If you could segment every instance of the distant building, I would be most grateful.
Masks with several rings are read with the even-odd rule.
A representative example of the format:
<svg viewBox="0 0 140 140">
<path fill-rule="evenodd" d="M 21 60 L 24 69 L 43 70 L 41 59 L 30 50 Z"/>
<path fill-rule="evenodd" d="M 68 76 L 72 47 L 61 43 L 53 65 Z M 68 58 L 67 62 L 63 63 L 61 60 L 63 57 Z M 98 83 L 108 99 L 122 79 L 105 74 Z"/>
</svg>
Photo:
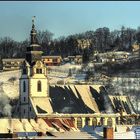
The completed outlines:
<svg viewBox="0 0 140 140">
<path fill-rule="evenodd" d="M 76 64 L 82 64 L 83 60 L 82 55 L 78 55 L 74 56 L 68 56 L 68 57 L 69 62 L 73 63 L 72 62 Z"/>
<path fill-rule="evenodd" d="M 4 71 L 7 71 L 16 70 L 20 69 L 21 65 L 25 59 L 23 58 L 7 58 L 3 59 L 0 59 L 0 69 Z M 45 65 L 50 66 L 56 66 L 60 65 L 62 61 L 62 57 L 60 56 L 42 56 L 42 61 L 43 61 Z"/>
<path fill-rule="evenodd" d="M 62 61 L 62 57 L 60 56 L 42 56 L 42 61 L 48 66 L 56 66 L 60 65 Z"/>
<path fill-rule="evenodd" d="M 6 59 L 2 59 L 2 69 L 5 71 L 13 70 L 17 70 L 21 68 L 20 67 L 24 60 L 23 58 L 10 58 Z"/>
<path fill-rule="evenodd" d="M 77 46 L 82 49 L 89 48 L 92 43 L 92 40 L 90 39 L 77 39 Z"/>
<path fill-rule="evenodd" d="M 137 43 L 136 43 L 132 45 L 132 52 L 135 53 L 139 53 L 140 49 L 140 45 Z"/>
</svg>

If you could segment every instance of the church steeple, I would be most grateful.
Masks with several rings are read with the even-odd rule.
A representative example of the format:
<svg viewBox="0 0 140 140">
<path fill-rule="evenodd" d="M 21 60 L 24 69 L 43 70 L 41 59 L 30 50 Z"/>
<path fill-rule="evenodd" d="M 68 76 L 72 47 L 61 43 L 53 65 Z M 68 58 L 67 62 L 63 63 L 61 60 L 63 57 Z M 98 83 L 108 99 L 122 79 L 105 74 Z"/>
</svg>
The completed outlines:
<svg viewBox="0 0 140 140">
<path fill-rule="evenodd" d="M 21 76 L 19 80 L 20 90 L 19 102 L 18 106 L 19 105 L 16 111 L 19 116 L 23 118 L 34 118 L 38 116 L 36 115 L 43 115 L 54 112 L 51 106 L 51 102 L 49 96 L 49 91 L 47 73 L 47 68 L 45 64 L 43 63 L 42 59 L 42 55 L 41 46 L 38 44 L 37 39 L 37 33 L 35 29 L 34 18 L 33 16 L 32 23 L 32 28 L 30 34 L 30 44 L 31 45 L 27 46 L 26 56 L 26 60 L 23 62 L 22 67 L 22 72 Z"/>
<path fill-rule="evenodd" d="M 42 56 L 43 51 L 42 53 L 41 48 L 42 47 L 38 44 L 37 35 L 37 30 L 36 32 L 34 21 L 35 23 L 35 16 L 33 16 L 32 21 L 32 28 L 30 34 L 30 46 L 27 47 L 26 56 L 26 61 L 31 65 L 33 65 L 35 61 L 36 63 L 37 60 L 41 60 Z"/>
<path fill-rule="evenodd" d="M 33 16 L 32 21 L 32 29 L 30 34 L 31 36 L 31 44 L 38 44 L 37 37 L 37 31 L 35 29 L 35 23 L 34 25 L 35 16 Z"/>
</svg>

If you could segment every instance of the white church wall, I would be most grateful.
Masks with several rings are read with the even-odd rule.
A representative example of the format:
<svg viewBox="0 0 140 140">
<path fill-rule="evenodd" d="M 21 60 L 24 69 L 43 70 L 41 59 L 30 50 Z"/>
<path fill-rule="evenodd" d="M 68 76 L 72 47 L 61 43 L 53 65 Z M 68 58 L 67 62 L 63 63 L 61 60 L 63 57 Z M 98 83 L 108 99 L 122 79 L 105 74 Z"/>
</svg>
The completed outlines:
<svg viewBox="0 0 140 140">
<path fill-rule="evenodd" d="M 29 85 L 29 80 L 27 79 L 20 79 L 20 99 L 21 103 L 28 103 L 28 98 L 29 88 L 28 83 Z M 24 89 L 24 81 L 25 83 L 25 92 Z"/>
<path fill-rule="evenodd" d="M 33 91 L 29 94 L 33 97 L 46 97 L 48 93 L 48 86 L 47 83 L 48 85 L 48 81 L 45 77 L 44 79 L 39 78 L 33 79 L 35 78 L 31 78 L 30 81 L 30 91 Z M 39 91 L 41 92 L 37 91 L 37 85 L 40 80 L 41 84 L 41 91 Z"/>
</svg>

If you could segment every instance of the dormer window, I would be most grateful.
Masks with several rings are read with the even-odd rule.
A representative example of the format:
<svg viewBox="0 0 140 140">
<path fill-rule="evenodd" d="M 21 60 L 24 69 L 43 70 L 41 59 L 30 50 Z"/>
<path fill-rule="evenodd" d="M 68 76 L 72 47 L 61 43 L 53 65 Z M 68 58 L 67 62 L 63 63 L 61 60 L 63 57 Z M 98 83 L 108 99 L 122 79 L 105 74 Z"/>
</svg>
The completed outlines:
<svg viewBox="0 0 140 140">
<path fill-rule="evenodd" d="M 36 71 L 37 74 L 41 74 L 42 73 L 42 69 L 37 68 Z"/>
</svg>

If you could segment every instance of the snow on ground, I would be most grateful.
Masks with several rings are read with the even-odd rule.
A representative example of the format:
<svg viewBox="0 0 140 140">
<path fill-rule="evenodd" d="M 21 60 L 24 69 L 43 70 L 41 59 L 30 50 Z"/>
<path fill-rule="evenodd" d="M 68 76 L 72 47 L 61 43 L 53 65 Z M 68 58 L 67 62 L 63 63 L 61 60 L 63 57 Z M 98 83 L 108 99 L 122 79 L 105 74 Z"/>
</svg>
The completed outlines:
<svg viewBox="0 0 140 140">
<path fill-rule="evenodd" d="M 77 75 L 75 74 L 74 76 L 70 77 L 68 77 L 68 70 L 71 69 L 75 69 L 77 70 L 81 68 L 81 65 L 74 65 L 67 63 L 69 64 L 67 64 L 60 66 L 54 66 L 48 67 L 48 69 L 50 68 L 52 69 L 48 74 L 49 83 L 52 84 L 57 84 L 61 83 L 62 84 L 69 83 L 73 83 L 78 81 L 79 80 L 83 81 L 83 80 L 85 76 L 86 75 Z M 17 96 L 18 98 L 19 92 L 19 79 L 21 75 L 21 70 L 16 70 L 14 71 L 0 72 L 0 85 L 2 88 L 5 94 L 12 99 L 16 98 Z M 14 81 L 10 81 L 8 80 L 12 78 L 16 78 L 15 79 Z"/>
<path fill-rule="evenodd" d="M 66 64 L 58 66 L 47 66 L 49 70 L 54 71 L 65 72 L 65 73 L 69 72 L 69 69 L 74 70 L 80 70 L 82 66 L 83 65 L 79 65 L 67 63 Z"/>
<path fill-rule="evenodd" d="M 0 74 L 0 83 L 1 83 L 0 85 L 2 88 L 5 94 L 9 96 L 8 97 L 12 98 L 10 99 L 16 98 L 19 94 L 19 87 L 18 89 L 19 83 L 20 71 L 18 70 L 14 71 L 2 72 Z M 9 81 L 11 80 L 8 80 L 13 78 L 15 80 L 11 81 L 13 80 Z"/>
</svg>

